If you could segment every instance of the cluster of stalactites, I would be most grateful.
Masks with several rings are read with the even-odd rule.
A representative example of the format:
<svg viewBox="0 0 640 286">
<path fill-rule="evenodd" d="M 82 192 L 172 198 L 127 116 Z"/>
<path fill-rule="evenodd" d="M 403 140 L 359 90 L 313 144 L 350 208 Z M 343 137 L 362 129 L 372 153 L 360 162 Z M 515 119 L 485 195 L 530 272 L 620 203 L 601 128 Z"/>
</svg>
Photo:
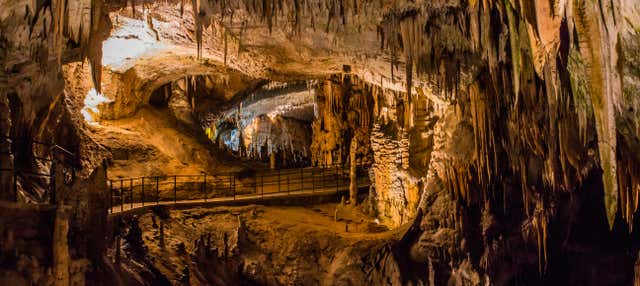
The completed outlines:
<svg viewBox="0 0 640 286">
<path fill-rule="evenodd" d="M 270 34 L 275 25 L 294 35 L 301 35 L 305 28 L 320 29 L 327 33 L 346 29 L 348 24 L 359 31 L 369 23 L 370 14 L 378 15 L 383 3 L 376 1 L 365 2 L 342 0 L 250 0 L 192 0 L 192 6 L 195 23 L 195 35 L 197 46 L 197 57 L 202 58 L 203 31 L 208 27 L 222 26 L 224 32 L 221 37 L 224 44 L 224 62 L 227 63 L 228 41 L 233 40 L 238 41 L 237 45 L 241 46 L 240 39 L 248 23 L 260 21 L 267 24 Z M 235 35 L 225 27 L 233 27 L 235 15 L 244 15 L 239 19 L 241 28 L 238 35 Z M 181 16 L 184 12 L 184 0 L 180 0 L 180 7 Z"/>
<path fill-rule="evenodd" d="M 353 119 L 357 124 L 360 128 L 367 129 L 370 127 L 371 121 L 371 108 L 370 97 L 366 94 L 362 92 L 356 92 L 351 95 L 349 105 L 350 110 L 357 114 L 357 118 Z"/>
<path fill-rule="evenodd" d="M 343 110 L 343 93 L 340 86 L 333 84 L 330 80 L 326 80 L 322 85 L 318 87 L 320 89 L 318 93 L 324 95 L 325 104 L 325 108 L 335 114 L 340 114 Z"/>
<path fill-rule="evenodd" d="M 413 85 L 413 78 L 416 74 L 423 80 L 429 82 L 447 97 L 452 99 L 456 96 L 461 78 L 462 67 L 468 65 L 473 61 L 472 56 L 471 31 L 467 29 L 473 20 L 463 7 L 439 10 L 425 4 L 399 7 L 395 5 L 388 10 L 378 29 L 378 39 L 382 49 L 389 51 L 390 55 L 391 80 L 395 80 L 395 71 L 403 61 L 405 67 L 406 93 L 411 96 Z"/>
<path fill-rule="evenodd" d="M 262 115 L 257 117 L 243 129 L 240 136 L 241 145 L 246 146 L 246 153 L 244 156 L 251 159 L 263 159 L 263 154 L 269 156 L 273 153 L 280 153 L 285 163 L 296 163 L 304 161 L 309 155 L 308 144 L 307 140 L 310 135 L 305 133 L 303 128 L 297 125 L 296 121 L 287 122 L 285 118 L 278 116 L 272 118 L 266 115 Z"/>
<path fill-rule="evenodd" d="M 520 179 L 524 211 L 532 222 L 537 238 L 540 272 L 544 272 L 547 264 L 547 229 L 550 211 L 545 203 L 549 192 L 574 191 L 592 171 L 594 158 L 590 149 L 596 139 L 599 156 L 595 160 L 602 167 L 607 217 L 611 228 L 617 211 L 631 227 L 640 196 L 638 170 L 630 152 L 622 152 L 616 141 L 616 128 L 613 113 L 616 103 L 616 73 L 610 66 L 614 61 L 608 53 L 616 48 L 609 39 L 617 38 L 606 11 L 595 2 L 575 1 L 469 1 L 466 6 L 435 10 L 419 6 L 396 8 L 387 13 L 378 32 L 382 47 L 391 53 L 391 73 L 398 66 L 400 50 L 406 69 L 406 81 L 410 93 L 414 75 L 434 81 L 436 85 L 449 90 L 461 107 L 468 107 L 474 134 L 475 154 L 471 164 L 453 167 L 444 175 L 448 180 L 448 186 L 456 198 L 468 204 L 479 198 L 492 200 L 487 191 L 498 188 L 501 176 L 513 174 Z M 461 81 L 461 69 L 472 75 L 470 83 Z M 468 188 L 475 181 L 482 190 L 476 194 Z M 551 15 L 539 13 L 549 4 Z"/>
<path fill-rule="evenodd" d="M 638 156 L 636 151 L 632 150 L 626 145 L 620 145 L 618 148 L 618 163 L 617 174 L 620 202 L 620 211 L 622 219 L 627 222 L 629 232 L 633 232 L 634 219 L 635 213 L 638 208 L 640 197 L 640 166 L 637 164 Z"/>
<path fill-rule="evenodd" d="M 371 93 L 376 90 L 375 86 L 360 80 L 351 74 L 344 74 L 340 77 L 335 76 L 330 79 L 317 83 L 316 88 L 317 103 L 316 108 L 317 115 L 312 125 L 313 131 L 313 140 L 311 146 L 312 161 L 316 164 L 332 164 L 338 162 L 345 162 L 349 159 L 344 155 L 349 154 L 349 149 L 354 139 L 357 141 L 357 155 L 360 159 L 368 156 L 369 143 L 374 114 L 374 100 Z"/>
<path fill-rule="evenodd" d="M 49 59 L 48 55 L 55 55 L 58 70 L 62 69 L 63 51 L 68 48 L 79 47 L 81 55 L 90 62 L 94 87 L 97 91 L 101 92 L 102 52 L 102 40 L 100 32 L 103 14 L 103 2 L 99 0 L 54 0 L 49 2 L 27 4 L 24 9 L 25 13 L 24 20 L 29 28 L 30 43 L 40 43 L 32 40 L 37 39 L 46 41 L 43 47 L 34 48 L 39 51 L 32 54 L 33 59 L 44 67 L 48 65 Z M 34 29 L 42 29 L 37 31 Z"/>
<path fill-rule="evenodd" d="M 436 1 L 429 4 L 421 3 L 394 6 L 386 12 L 378 32 L 382 47 L 391 53 L 391 73 L 397 66 L 401 55 L 405 65 L 407 92 L 411 92 L 413 78 L 416 74 L 460 101 L 458 88 L 464 88 L 470 83 L 460 80 L 467 77 L 476 82 L 479 75 L 483 85 L 472 101 L 477 148 L 476 160 L 482 186 L 489 187 L 491 177 L 496 176 L 495 148 L 497 129 L 495 120 L 506 107 L 510 117 L 521 117 L 518 113 L 526 109 L 522 102 L 533 98 L 546 97 L 547 123 L 549 131 L 543 138 L 552 147 L 539 153 L 540 148 L 525 142 L 522 147 L 533 151 L 536 156 L 545 157 L 544 182 L 549 189 L 572 189 L 585 173 L 575 172 L 585 160 L 572 144 L 579 144 L 578 150 L 594 137 L 588 131 L 594 121 L 598 139 L 599 163 L 603 170 L 607 215 L 611 227 L 617 210 L 618 194 L 616 164 L 616 131 L 614 111 L 619 93 L 619 76 L 615 70 L 616 30 L 612 15 L 617 7 L 610 8 L 588 1 L 472 1 L 451 6 Z M 576 119 L 579 142 L 569 137 L 575 134 L 568 123 L 560 123 L 567 111 Z M 488 115 L 473 106 L 488 104 L 477 94 L 482 94 L 489 90 Z M 528 79 L 536 83 L 533 88 Z"/>
</svg>

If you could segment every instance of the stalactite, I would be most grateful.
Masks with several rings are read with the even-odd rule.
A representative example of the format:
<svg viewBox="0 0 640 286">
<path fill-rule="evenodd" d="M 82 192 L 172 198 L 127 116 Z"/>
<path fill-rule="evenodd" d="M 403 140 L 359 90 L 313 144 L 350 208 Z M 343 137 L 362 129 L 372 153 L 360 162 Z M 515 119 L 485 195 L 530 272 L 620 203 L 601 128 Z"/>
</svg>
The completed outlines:
<svg viewBox="0 0 640 286">
<path fill-rule="evenodd" d="M 53 30 L 55 47 L 57 47 L 57 62 L 59 68 L 61 66 L 62 56 L 62 52 L 64 45 L 64 30 L 65 20 L 67 16 L 66 13 L 66 0 L 54 0 L 52 4 L 56 12 L 53 20 L 54 26 Z"/>
<path fill-rule="evenodd" d="M 495 161 L 490 158 L 495 157 L 495 147 L 492 127 L 494 123 L 490 116 L 492 115 L 490 105 L 492 100 L 488 98 L 488 94 L 481 92 L 476 84 L 472 84 L 468 89 L 471 106 L 472 123 L 474 128 L 474 135 L 476 159 L 477 163 L 478 178 L 483 190 L 487 190 L 492 177 L 492 173 L 496 173 L 494 166 Z"/>
<path fill-rule="evenodd" d="M 197 55 L 197 59 L 201 60 L 202 56 L 202 44 L 203 28 L 203 24 L 200 15 L 201 12 L 200 7 L 200 1 L 202 0 L 192 0 L 193 9 L 196 33 Z"/>
<path fill-rule="evenodd" d="M 130 5 L 132 13 L 132 15 L 135 19 L 136 13 L 135 0 L 131 0 Z"/>
<path fill-rule="evenodd" d="M 640 165 L 636 160 L 637 156 L 633 156 L 633 151 L 625 144 L 623 143 L 618 146 L 617 155 L 618 166 L 617 171 L 617 177 L 620 196 L 620 203 L 621 217 L 627 224 L 629 233 L 633 232 L 633 229 L 635 214 L 638 209 L 640 190 Z"/>
<path fill-rule="evenodd" d="M 591 2 L 586 1 L 574 0 L 575 20 L 575 26 L 580 36 L 580 50 L 588 67 L 591 102 L 593 108 L 598 138 L 598 147 L 601 165 L 603 172 L 603 180 L 605 191 L 605 204 L 609 225 L 612 229 L 614 220 L 618 207 L 618 192 L 615 154 L 616 146 L 616 127 L 612 95 L 606 89 L 606 85 L 612 83 L 605 83 L 606 77 L 603 73 L 603 53 L 601 46 L 601 33 L 599 19 Z"/>
<path fill-rule="evenodd" d="M 509 34 L 511 53 L 511 59 L 514 90 L 514 95 L 516 100 L 514 105 L 517 105 L 519 96 L 520 88 L 520 75 L 522 67 L 519 40 L 520 34 L 519 36 L 518 26 L 520 22 L 515 18 L 514 12 L 509 1 L 505 1 L 506 10 L 508 19 Z"/>
</svg>

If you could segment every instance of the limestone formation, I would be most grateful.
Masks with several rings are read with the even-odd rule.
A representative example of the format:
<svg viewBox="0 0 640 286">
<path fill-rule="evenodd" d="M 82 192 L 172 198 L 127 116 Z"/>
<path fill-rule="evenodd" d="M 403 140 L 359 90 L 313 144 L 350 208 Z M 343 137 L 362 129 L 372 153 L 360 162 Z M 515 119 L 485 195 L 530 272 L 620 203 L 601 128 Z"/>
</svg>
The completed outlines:
<svg viewBox="0 0 640 286">
<path fill-rule="evenodd" d="M 342 0 L 192 0 L 143 1 L 61 0 L 46 1 L 0 0 L 0 233 L 0 284 L 37 285 L 194 285 L 198 284 L 333 285 L 623 285 L 639 284 L 640 118 L 640 1 L 417 0 L 346 1 Z M 242 207 L 165 209 L 159 229 L 150 227 L 148 209 L 141 207 L 154 181 L 158 205 L 160 193 L 193 200 L 205 190 L 218 197 L 244 189 L 264 196 L 264 176 L 277 173 L 277 181 L 267 181 L 267 197 L 272 189 L 317 193 L 332 191 L 331 202 L 293 207 L 281 205 L 255 207 L 249 216 Z M 114 214 L 111 208 L 126 201 L 135 210 Z M 338 205 L 348 190 L 350 208 Z M 208 181 L 188 181 L 191 175 Z"/>
</svg>

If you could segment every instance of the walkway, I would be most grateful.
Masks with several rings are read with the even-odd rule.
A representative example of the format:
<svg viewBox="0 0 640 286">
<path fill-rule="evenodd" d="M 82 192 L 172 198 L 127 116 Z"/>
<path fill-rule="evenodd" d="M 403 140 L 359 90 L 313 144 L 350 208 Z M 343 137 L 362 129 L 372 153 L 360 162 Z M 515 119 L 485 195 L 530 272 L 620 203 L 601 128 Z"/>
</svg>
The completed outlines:
<svg viewBox="0 0 640 286">
<path fill-rule="evenodd" d="M 170 206 L 176 208 L 183 208 L 245 205 L 252 204 L 284 204 L 318 202 L 320 201 L 339 200 L 339 196 L 348 195 L 349 185 L 348 166 L 340 165 L 331 166 L 275 170 L 264 173 L 244 174 L 197 175 L 191 176 L 180 175 L 156 177 L 145 177 L 113 180 L 109 181 L 110 203 L 109 213 L 113 216 L 143 212 L 154 206 Z M 357 183 L 358 189 L 366 188 L 370 185 L 366 168 L 357 167 Z"/>
</svg>

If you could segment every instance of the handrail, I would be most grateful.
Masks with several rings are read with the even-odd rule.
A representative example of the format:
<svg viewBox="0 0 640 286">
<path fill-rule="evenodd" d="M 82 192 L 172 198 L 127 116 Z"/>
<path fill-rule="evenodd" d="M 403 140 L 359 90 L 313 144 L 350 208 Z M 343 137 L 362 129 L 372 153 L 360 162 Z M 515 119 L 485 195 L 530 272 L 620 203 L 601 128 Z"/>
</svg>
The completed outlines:
<svg viewBox="0 0 640 286">
<path fill-rule="evenodd" d="M 67 155 L 74 157 L 75 155 L 75 154 L 60 146 L 56 144 L 53 144 L 50 148 L 50 150 L 57 150 L 61 151 Z"/>
<path fill-rule="evenodd" d="M 170 174 L 150 176 L 128 177 L 124 177 L 107 180 L 110 181 L 128 181 L 132 180 L 135 181 L 143 179 L 154 179 L 156 178 L 161 179 L 182 178 L 201 178 L 205 176 L 210 177 L 222 177 L 235 176 L 241 178 L 249 177 L 257 175 L 264 176 L 275 176 L 274 174 L 280 173 L 282 175 L 286 175 L 299 172 L 301 170 L 332 170 L 339 168 L 347 169 L 350 166 L 346 164 L 336 164 L 334 165 L 326 165 L 330 167 L 323 166 L 311 167 L 297 168 L 258 170 L 250 172 L 243 171 L 235 172 L 224 172 L 212 174 L 207 173 L 195 174 L 194 175 L 188 174 L 187 175 L 181 174 Z M 358 169 L 368 169 L 369 165 L 362 164 L 357 166 Z"/>
<path fill-rule="evenodd" d="M 289 168 L 256 170 L 245 171 L 227 172 L 223 172 L 212 174 L 206 173 L 207 176 L 229 176 L 233 175 L 240 176 L 244 174 L 248 174 L 271 173 L 280 171 L 281 173 L 288 172 L 294 172 L 301 169 L 305 169 L 308 170 L 313 168 L 316 169 L 332 169 L 335 167 L 345 167 L 347 168 L 351 165 L 347 164 L 329 164 L 327 165 L 322 165 L 303 167 L 293 167 Z M 159 178 L 188 177 L 203 177 L 205 173 L 201 173 L 199 174 L 170 174 L 151 176 L 125 177 L 120 177 L 113 179 L 109 179 L 114 181 L 125 180 L 137 180 L 159 177 Z M 368 168 L 372 164 L 364 163 L 359 163 L 356 165 L 359 169 L 363 167 Z"/>
<path fill-rule="evenodd" d="M 241 172 L 235 173 L 188 175 L 168 175 L 108 180 L 109 202 L 111 212 L 118 207 L 123 211 L 126 205 L 133 209 L 134 204 L 143 207 L 147 204 L 156 204 L 181 201 L 196 199 L 205 201 L 216 198 L 231 198 L 235 201 L 237 196 L 252 195 L 257 195 L 264 198 L 265 194 L 289 194 L 303 191 L 314 192 L 324 190 L 332 190 L 349 189 L 350 171 L 347 164 L 336 164 L 334 168 L 322 168 L 318 167 L 304 168 L 279 169 L 266 173 L 255 172 L 247 176 Z M 356 169 L 356 185 L 360 186 L 364 184 L 368 185 L 368 174 L 363 164 Z"/>
<path fill-rule="evenodd" d="M 29 151 L 34 153 L 29 158 L 47 162 L 53 168 L 53 164 L 56 159 L 53 153 L 58 151 L 65 155 L 65 162 L 61 162 L 64 169 L 62 174 L 58 175 L 65 176 L 65 174 L 70 168 L 72 181 L 75 176 L 76 169 L 74 165 L 67 160 L 69 157 L 76 158 L 74 153 L 55 143 L 48 143 L 36 140 L 29 139 L 25 140 L 20 139 L 16 140 L 10 136 L 4 135 L 0 135 L 0 139 L 9 139 L 4 141 L 5 145 L 11 145 L 22 142 L 30 145 L 28 146 L 37 145 L 49 147 L 41 149 L 39 150 L 46 150 L 42 154 L 37 154 L 33 148 Z M 12 185 L 15 193 L 17 193 L 18 187 L 18 177 L 31 177 L 39 177 L 44 179 L 49 186 L 46 189 L 54 193 L 57 191 L 54 168 L 51 173 L 37 173 L 21 168 L 15 167 L 0 169 L 0 173 L 10 173 L 13 181 Z M 10 151 L 3 151 L 2 154 L 14 154 Z M 55 197 L 55 194 L 48 197 Z M 70 184 L 65 181 L 65 184 Z"/>
</svg>

